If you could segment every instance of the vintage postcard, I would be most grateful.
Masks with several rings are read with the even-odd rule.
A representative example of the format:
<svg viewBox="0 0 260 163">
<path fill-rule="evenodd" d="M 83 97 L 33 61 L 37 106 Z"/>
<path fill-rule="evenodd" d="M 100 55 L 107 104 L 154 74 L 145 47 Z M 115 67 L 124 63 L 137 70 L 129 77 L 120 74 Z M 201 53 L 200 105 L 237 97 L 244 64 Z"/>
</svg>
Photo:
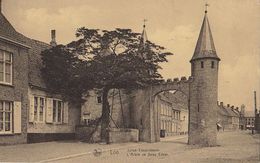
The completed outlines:
<svg viewBox="0 0 260 163">
<path fill-rule="evenodd" d="M 211 163 L 260 162 L 260 0 L 107 0 L 0 0 L 0 162 L 37 162 L 84 163 L 88 162 L 129 163 L 163 162 L 184 163 L 203 162 Z"/>
</svg>

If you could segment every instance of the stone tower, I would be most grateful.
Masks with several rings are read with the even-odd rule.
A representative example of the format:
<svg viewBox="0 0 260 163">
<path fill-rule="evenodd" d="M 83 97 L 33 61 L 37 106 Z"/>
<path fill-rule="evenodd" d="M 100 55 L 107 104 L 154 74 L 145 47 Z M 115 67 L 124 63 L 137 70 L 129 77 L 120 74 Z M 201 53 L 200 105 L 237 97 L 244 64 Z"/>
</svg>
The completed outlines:
<svg viewBox="0 0 260 163">
<path fill-rule="evenodd" d="M 199 36 L 193 56 L 191 60 L 191 76 L 193 77 L 193 81 L 190 86 L 190 101 L 189 106 L 190 110 L 189 133 L 188 143 L 203 146 L 216 146 L 217 129 L 216 125 L 217 119 L 217 110 L 218 88 L 218 68 L 220 59 L 217 55 L 212 36 L 206 10 Z"/>
</svg>

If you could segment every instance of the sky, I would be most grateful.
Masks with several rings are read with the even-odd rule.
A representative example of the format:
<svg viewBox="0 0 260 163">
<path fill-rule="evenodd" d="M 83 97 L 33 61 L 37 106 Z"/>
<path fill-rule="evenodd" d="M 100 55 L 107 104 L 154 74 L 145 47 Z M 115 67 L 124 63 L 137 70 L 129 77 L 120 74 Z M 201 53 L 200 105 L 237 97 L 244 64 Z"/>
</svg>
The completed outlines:
<svg viewBox="0 0 260 163">
<path fill-rule="evenodd" d="M 50 29 L 56 29 L 57 33 L 57 43 L 66 44 L 75 39 L 75 32 L 77 28 L 83 27 L 111 30 L 117 28 L 129 28 L 136 32 L 142 32 L 143 19 L 147 19 L 146 26 L 147 35 L 149 40 L 165 47 L 175 55 L 168 57 L 169 62 L 162 65 L 161 73 L 165 79 L 186 76 L 190 76 L 190 60 L 193 54 L 198 37 L 204 14 L 206 0 L 127 0 L 24 0 L 2 0 L 2 9 L 4 14 L 15 28 L 19 32 L 31 38 L 50 43 Z M 260 0 L 207 0 L 210 6 L 208 8 L 208 16 L 215 45 L 218 55 L 221 59 L 219 73 L 219 101 L 239 107 L 244 103 L 247 110 L 253 111 L 254 107 L 253 94 L 253 90 L 257 91 L 257 97 L 258 107 L 260 110 L 260 4 Z"/>
</svg>

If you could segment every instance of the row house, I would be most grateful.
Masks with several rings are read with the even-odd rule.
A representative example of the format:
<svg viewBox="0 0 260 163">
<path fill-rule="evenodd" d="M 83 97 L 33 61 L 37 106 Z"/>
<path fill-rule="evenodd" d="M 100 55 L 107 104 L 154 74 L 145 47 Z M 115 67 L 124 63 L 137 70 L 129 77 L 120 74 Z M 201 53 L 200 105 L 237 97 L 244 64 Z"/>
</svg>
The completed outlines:
<svg viewBox="0 0 260 163">
<path fill-rule="evenodd" d="M 165 136 L 170 136 L 178 134 L 183 134 L 188 132 L 188 110 L 183 102 L 178 101 L 176 97 L 174 97 L 173 93 L 169 92 L 163 92 L 156 96 L 156 100 L 155 105 L 156 108 L 159 112 L 160 116 L 160 122 L 159 120 L 160 126 L 160 130 L 164 130 L 165 132 Z"/>
<path fill-rule="evenodd" d="M 252 129 L 255 125 L 255 121 L 256 117 L 255 119 L 255 114 L 252 110 L 252 112 L 248 111 L 246 112 L 245 113 L 245 117 L 244 115 L 245 119 L 245 123 L 246 129 Z"/>
<path fill-rule="evenodd" d="M 51 47 L 51 45 L 46 43 L 29 38 L 19 33 L 15 29 L 0 11 L 0 144 L 11 144 L 37 142 L 60 139 L 70 138 L 74 136 L 75 130 L 75 126 L 79 123 L 80 109 L 64 100 L 60 95 L 50 93 L 44 82 L 41 72 L 42 61 L 40 55 L 42 51 Z M 52 35 L 52 44 L 55 43 L 55 33 L 53 30 Z"/>
<path fill-rule="evenodd" d="M 223 102 L 220 102 L 220 104 L 218 104 L 218 108 L 217 112 L 218 120 L 217 124 L 224 130 L 238 130 L 239 128 L 240 113 L 237 106 L 235 109 L 234 106 L 230 106 L 230 104 L 224 105 Z"/>
</svg>

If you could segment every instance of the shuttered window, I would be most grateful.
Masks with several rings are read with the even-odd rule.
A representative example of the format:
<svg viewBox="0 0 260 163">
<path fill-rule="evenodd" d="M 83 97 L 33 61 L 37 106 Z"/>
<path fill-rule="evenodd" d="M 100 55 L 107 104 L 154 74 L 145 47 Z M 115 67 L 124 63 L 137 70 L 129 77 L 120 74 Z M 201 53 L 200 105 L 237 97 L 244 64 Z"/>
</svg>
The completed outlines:
<svg viewBox="0 0 260 163">
<path fill-rule="evenodd" d="M 30 99 L 30 107 L 29 118 L 29 122 L 44 122 L 44 117 L 46 105 L 46 98 L 43 97 L 33 96 Z"/>
<path fill-rule="evenodd" d="M 68 121 L 68 108 L 67 103 L 64 103 L 64 102 L 60 100 L 54 99 L 53 102 L 53 122 L 58 123 L 64 123 L 62 122 L 67 123 Z"/>
<path fill-rule="evenodd" d="M 12 102 L 4 101 L 0 101 L 0 134 L 3 133 L 11 133 L 12 131 L 12 118 L 13 104 Z"/>
<path fill-rule="evenodd" d="M 17 134 L 21 133 L 21 130 L 22 126 L 21 128 L 22 123 L 21 118 L 21 113 L 22 109 L 21 106 L 21 102 L 15 101 L 14 103 L 14 107 L 13 111 L 14 110 L 13 112 L 14 116 L 13 114 L 14 119 L 13 121 L 14 125 L 12 126 L 14 126 L 14 130 L 13 130 L 15 134 Z"/>
<path fill-rule="evenodd" d="M 46 123 L 53 123 L 53 99 L 51 98 L 47 98 L 46 114 Z"/>
<path fill-rule="evenodd" d="M 68 119 L 69 114 L 68 113 L 68 103 L 61 100 L 57 99 L 43 97 L 33 96 L 33 94 L 30 98 L 29 120 L 29 122 L 41 122 L 52 123 L 57 124 L 68 123 L 69 120 Z"/>
</svg>

